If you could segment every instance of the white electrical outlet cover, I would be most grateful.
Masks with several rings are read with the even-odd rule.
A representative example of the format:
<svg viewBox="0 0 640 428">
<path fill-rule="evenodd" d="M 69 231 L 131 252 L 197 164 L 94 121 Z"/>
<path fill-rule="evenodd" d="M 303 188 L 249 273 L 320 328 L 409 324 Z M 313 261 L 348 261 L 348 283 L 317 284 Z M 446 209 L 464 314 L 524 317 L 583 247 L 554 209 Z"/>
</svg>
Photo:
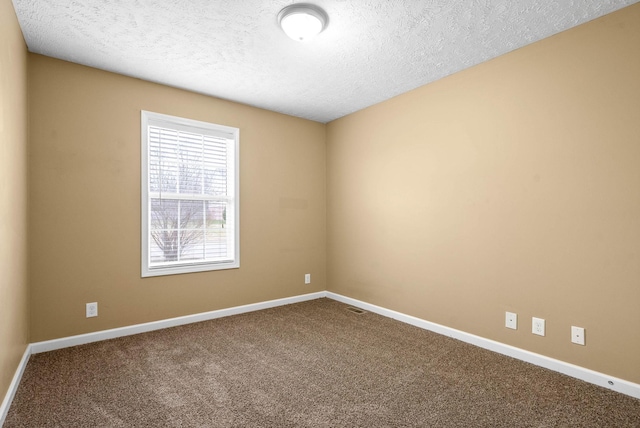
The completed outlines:
<svg viewBox="0 0 640 428">
<path fill-rule="evenodd" d="M 508 328 L 513 329 L 517 329 L 517 313 L 507 312 L 505 314 L 505 326 Z"/>
<path fill-rule="evenodd" d="M 584 328 L 580 327 L 572 326 L 571 329 L 571 342 L 580 345 L 585 345 L 585 333 Z"/>
<path fill-rule="evenodd" d="M 545 336 L 545 320 L 540 318 L 532 317 L 532 333 L 537 335 L 544 336 Z"/>
<path fill-rule="evenodd" d="M 86 306 L 86 316 L 87 318 L 92 317 L 97 317 L 98 315 L 98 305 L 97 301 L 92 303 L 87 303 Z"/>
</svg>

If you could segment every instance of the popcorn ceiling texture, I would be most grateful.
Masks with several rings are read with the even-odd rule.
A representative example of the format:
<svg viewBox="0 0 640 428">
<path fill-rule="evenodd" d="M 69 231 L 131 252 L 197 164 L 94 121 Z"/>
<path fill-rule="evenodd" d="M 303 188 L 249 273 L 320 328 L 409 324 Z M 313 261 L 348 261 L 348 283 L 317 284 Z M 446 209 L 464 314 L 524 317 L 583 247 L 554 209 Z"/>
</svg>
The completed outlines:
<svg viewBox="0 0 640 428">
<path fill-rule="evenodd" d="M 329 26 L 319 37 L 307 44 L 289 40 L 277 25 L 277 13 L 293 1 L 230 0 L 13 0 L 28 48 L 32 52 L 316 121 L 327 122 L 356 111 L 634 3 L 639 0 L 365 0 L 313 0 L 315 4 L 325 9 L 329 16 Z"/>
</svg>

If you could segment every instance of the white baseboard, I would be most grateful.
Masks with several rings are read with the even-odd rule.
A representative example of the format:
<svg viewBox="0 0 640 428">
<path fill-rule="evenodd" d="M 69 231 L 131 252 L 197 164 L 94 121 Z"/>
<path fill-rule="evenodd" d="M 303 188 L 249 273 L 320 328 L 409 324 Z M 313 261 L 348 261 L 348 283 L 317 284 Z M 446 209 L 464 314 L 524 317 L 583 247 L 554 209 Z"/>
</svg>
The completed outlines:
<svg viewBox="0 0 640 428">
<path fill-rule="evenodd" d="M 614 377 L 562 361 L 528 351 L 468 333 L 408 315 L 331 292 L 327 292 L 325 297 L 344 303 L 415 326 L 446 336 L 501 354 L 505 355 L 582 380 L 632 397 L 640 399 L 640 384 L 635 383 Z"/>
<path fill-rule="evenodd" d="M 31 354 L 46 352 L 58 349 L 167 328 L 291 304 L 325 297 L 412 325 L 468 343 L 579 379 L 632 397 L 640 399 L 640 385 L 621 379 L 508 345 L 408 315 L 331 292 L 324 291 L 302 295 L 196 314 L 80 335 L 29 344 L 18 367 L 8 390 L 0 407 L 0 426 L 2 426 Z"/>
<path fill-rule="evenodd" d="M 34 354 L 105 340 L 163 329 L 182 325 L 250 312 L 326 297 L 326 292 L 319 292 L 262 302 L 218 310 L 140 324 L 106 330 L 40 342 L 31 343 L 31 352 Z"/>
<path fill-rule="evenodd" d="M 271 308 L 321 298 L 326 296 L 326 291 L 307 294 L 262 302 L 185 316 L 141 324 L 112 329 L 29 344 L 26 349 L 0 407 L 0 427 L 2 427 L 10 406 L 16 393 L 23 374 L 30 356 L 35 354 L 115 338 L 198 322 L 234 315 Z"/>
<path fill-rule="evenodd" d="M 17 390 L 21 380 L 28 361 L 31 354 L 31 345 L 27 345 L 26 349 L 13 377 L 3 401 L 0 407 L 0 427 L 4 426 L 3 425 L 9 409 Z"/>
</svg>

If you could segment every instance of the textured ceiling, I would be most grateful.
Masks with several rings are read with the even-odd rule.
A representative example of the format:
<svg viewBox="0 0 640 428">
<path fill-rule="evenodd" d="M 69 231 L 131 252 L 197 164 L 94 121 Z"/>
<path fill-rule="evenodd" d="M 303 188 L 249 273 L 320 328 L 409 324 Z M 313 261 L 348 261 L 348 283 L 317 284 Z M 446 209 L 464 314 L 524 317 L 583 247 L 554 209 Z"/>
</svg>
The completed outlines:
<svg viewBox="0 0 640 428">
<path fill-rule="evenodd" d="M 81 64 L 321 122 L 327 122 L 634 3 L 640 0 L 312 0 L 329 14 L 328 28 L 311 42 L 301 43 L 288 39 L 277 25 L 277 12 L 294 1 L 274 0 L 13 0 L 29 51 Z"/>
</svg>

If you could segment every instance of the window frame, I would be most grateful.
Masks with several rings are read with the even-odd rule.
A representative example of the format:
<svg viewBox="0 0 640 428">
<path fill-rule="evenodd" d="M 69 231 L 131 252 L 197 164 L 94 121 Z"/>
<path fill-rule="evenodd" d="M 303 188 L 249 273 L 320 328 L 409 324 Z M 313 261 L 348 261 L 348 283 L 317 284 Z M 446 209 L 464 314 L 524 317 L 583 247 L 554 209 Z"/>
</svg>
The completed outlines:
<svg viewBox="0 0 640 428">
<path fill-rule="evenodd" d="M 233 127 L 141 110 L 141 277 L 149 277 L 200 272 L 240 268 L 240 226 L 239 145 L 239 129 Z M 208 261 L 179 264 L 173 263 L 163 266 L 151 266 L 150 256 L 151 200 L 149 185 L 149 150 L 150 146 L 149 135 L 149 127 L 154 125 L 189 132 L 226 138 L 233 141 L 228 144 L 233 151 L 230 163 L 233 169 L 231 173 L 227 172 L 227 180 L 232 182 L 227 189 L 232 195 L 228 198 L 233 207 L 233 259 L 229 261 L 212 262 Z M 227 212 L 227 222 L 230 220 Z"/>
</svg>

